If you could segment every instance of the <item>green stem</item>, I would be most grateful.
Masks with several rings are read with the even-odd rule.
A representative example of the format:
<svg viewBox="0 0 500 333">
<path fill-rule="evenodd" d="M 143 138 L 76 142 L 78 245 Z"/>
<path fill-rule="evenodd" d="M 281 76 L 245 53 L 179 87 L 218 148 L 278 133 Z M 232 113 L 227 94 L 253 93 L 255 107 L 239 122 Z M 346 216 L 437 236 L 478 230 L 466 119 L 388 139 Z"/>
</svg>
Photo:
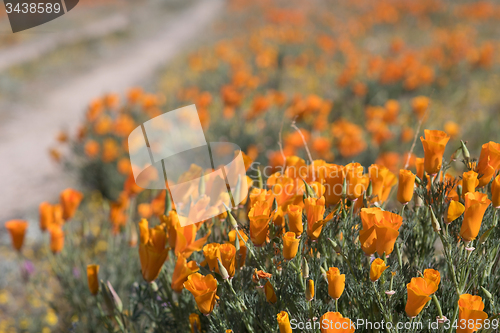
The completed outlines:
<svg viewBox="0 0 500 333">
<path fill-rule="evenodd" d="M 382 303 L 379 293 L 375 286 L 375 284 L 373 281 L 371 284 L 376 295 L 377 299 L 378 306 L 383 316 L 386 323 L 389 322 L 391 322 L 389 317 L 388 317 L 386 313 L 385 308 Z M 391 333 L 391 330 L 385 324 L 385 328 L 388 333 Z"/>
</svg>

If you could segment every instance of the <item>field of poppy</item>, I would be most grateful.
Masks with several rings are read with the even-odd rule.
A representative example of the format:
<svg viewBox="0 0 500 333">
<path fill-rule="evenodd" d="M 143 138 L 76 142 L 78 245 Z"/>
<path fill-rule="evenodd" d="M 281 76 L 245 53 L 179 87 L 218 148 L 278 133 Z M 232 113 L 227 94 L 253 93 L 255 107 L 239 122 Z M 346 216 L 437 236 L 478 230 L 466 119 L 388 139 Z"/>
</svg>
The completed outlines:
<svg viewBox="0 0 500 333">
<path fill-rule="evenodd" d="M 500 138 L 497 122 L 500 100 L 494 89 L 498 86 L 500 37 L 494 23 L 500 16 L 500 6 L 494 2 L 448 2 L 440 0 L 328 1 L 265 1 L 231 0 L 201 47 L 172 61 L 154 77 L 154 94 L 133 86 L 125 96 L 110 94 L 91 100 L 77 133 L 60 132 L 50 155 L 81 181 L 81 190 L 64 189 L 58 202 L 42 202 L 39 207 L 39 228 L 44 236 L 34 244 L 23 244 L 28 222 L 14 219 L 4 224 L 12 239 L 10 254 L 20 266 L 0 286 L 0 332 L 279 332 L 497 332 L 500 318 L 500 243 L 499 213 L 500 202 Z M 195 103 L 208 141 L 234 142 L 242 148 L 247 180 L 237 184 L 249 192 L 240 205 L 206 221 L 186 225 L 167 190 L 146 190 L 136 185 L 129 156 L 128 136 L 137 126 L 168 111 Z M 186 187 L 186 207 L 203 206 L 216 185 L 200 181 L 196 186 Z M 210 171 L 194 164 L 181 177 L 197 180 Z"/>
</svg>

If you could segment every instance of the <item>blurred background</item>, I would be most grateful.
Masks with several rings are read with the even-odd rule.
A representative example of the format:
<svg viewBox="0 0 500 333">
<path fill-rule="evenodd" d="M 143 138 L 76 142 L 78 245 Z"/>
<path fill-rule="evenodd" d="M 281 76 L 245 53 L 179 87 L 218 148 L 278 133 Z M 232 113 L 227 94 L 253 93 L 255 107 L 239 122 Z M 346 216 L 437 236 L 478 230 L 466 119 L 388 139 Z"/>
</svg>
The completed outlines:
<svg viewBox="0 0 500 333">
<path fill-rule="evenodd" d="M 494 1 L 398 0 L 313 1 L 176 0 L 80 0 L 78 6 L 64 16 L 38 27 L 12 34 L 4 9 L 0 6 L 0 320 L 0 332 L 31 331 L 35 332 L 66 331 L 79 319 L 70 311 L 55 312 L 58 286 L 53 280 L 42 298 L 23 287 L 36 274 L 48 270 L 46 262 L 39 262 L 38 244 L 48 240 L 38 229 L 38 205 L 43 201 L 56 202 L 62 189 L 73 187 L 112 202 L 118 199 L 130 172 L 125 141 L 131 129 L 150 118 L 185 105 L 196 104 L 209 141 L 230 141 L 238 144 L 252 160 L 276 168 L 284 163 L 283 156 L 298 155 L 306 160 L 319 159 L 339 164 L 357 161 L 367 167 L 373 163 L 384 165 L 394 172 L 423 154 L 419 138 L 425 128 L 444 130 L 452 137 L 445 157 L 460 147 L 460 139 L 467 141 L 472 155 L 477 157 L 483 142 L 500 141 L 497 118 L 500 114 L 499 71 L 500 4 Z M 30 221 L 26 242 L 30 246 L 20 257 L 11 251 L 9 236 L 2 223 L 14 217 Z M 27 320 L 34 313 L 38 320 Z"/>
</svg>

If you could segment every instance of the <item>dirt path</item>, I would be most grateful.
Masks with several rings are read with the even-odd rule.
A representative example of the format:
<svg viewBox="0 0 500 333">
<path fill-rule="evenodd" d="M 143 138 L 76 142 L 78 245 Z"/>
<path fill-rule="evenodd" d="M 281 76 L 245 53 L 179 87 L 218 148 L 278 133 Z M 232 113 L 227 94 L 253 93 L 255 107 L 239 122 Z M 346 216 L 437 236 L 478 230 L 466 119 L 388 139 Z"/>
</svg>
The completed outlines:
<svg viewBox="0 0 500 333">
<path fill-rule="evenodd" d="M 17 104 L 12 106 L 9 119 L 0 123 L 0 223 L 8 218 L 23 217 L 26 210 L 35 208 L 42 201 L 56 199 L 59 191 L 72 184 L 71 180 L 62 178 L 61 172 L 48 157 L 48 150 L 59 130 L 63 128 L 73 130 L 83 115 L 86 106 L 90 100 L 107 92 L 115 92 L 122 93 L 128 88 L 146 81 L 158 67 L 164 64 L 174 56 L 193 39 L 201 35 L 206 27 L 221 10 L 222 1 L 204 0 L 181 13 L 153 34 L 138 42 L 125 54 L 119 53 L 111 60 L 99 64 L 86 73 L 72 77 L 57 88 L 46 92 L 41 100 L 29 105 Z"/>
</svg>

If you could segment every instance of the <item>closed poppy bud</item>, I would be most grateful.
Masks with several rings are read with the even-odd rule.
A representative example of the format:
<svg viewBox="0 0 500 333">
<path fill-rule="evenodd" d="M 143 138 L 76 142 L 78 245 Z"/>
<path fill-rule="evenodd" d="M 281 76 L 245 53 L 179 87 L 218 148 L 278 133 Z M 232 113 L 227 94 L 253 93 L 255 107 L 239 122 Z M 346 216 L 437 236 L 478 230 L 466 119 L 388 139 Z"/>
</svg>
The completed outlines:
<svg viewBox="0 0 500 333">
<path fill-rule="evenodd" d="M 345 166 L 346 191 L 347 198 L 350 200 L 355 200 L 362 196 L 364 192 L 368 186 L 369 180 L 368 176 L 363 175 L 363 167 L 358 163 L 351 163 Z"/>
<path fill-rule="evenodd" d="M 483 311 L 484 307 L 484 304 L 480 296 L 473 296 L 469 294 L 464 294 L 460 296 L 458 303 L 459 309 L 459 314 L 458 323 L 466 323 L 466 325 L 459 324 L 457 328 L 457 333 L 471 333 L 483 328 L 483 320 L 487 319 L 488 315 Z"/>
<path fill-rule="evenodd" d="M 255 246 L 262 246 L 266 241 L 269 228 L 271 203 L 264 201 L 260 201 L 255 203 L 251 209 L 248 215 L 250 222 L 250 237 Z"/>
<path fill-rule="evenodd" d="M 452 200 L 449 205 L 447 211 L 445 218 L 445 222 L 448 224 L 452 222 L 462 215 L 465 210 L 465 206 L 458 201 L 456 201 Z"/>
<path fill-rule="evenodd" d="M 291 232 L 288 232 L 283 235 L 283 256 L 286 260 L 290 260 L 294 258 L 296 255 L 298 250 L 299 244 L 299 239 L 296 238 L 295 233 Z"/>
<path fill-rule="evenodd" d="M 500 175 L 498 175 L 493 181 L 491 186 L 492 200 L 493 207 L 498 208 L 496 209 L 500 208 Z"/>
<path fill-rule="evenodd" d="M 64 246 L 64 233 L 62 229 L 59 225 L 53 225 L 53 226 L 49 228 L 50 238 L 50 246 L 51 250 L 54 254 L 57 253 L 61 252 Z"/>
<path fill-rule="evenodd" d="M 211 274 L 204 276 L 198 273 L 193 274 L 189 275 L 187 280 L 184 284 L 184 286 L 187 290 L 191 292 L 194 297 L 198 307 L 199 311 L 206 315 L 210 314 L 213 310 L 215 305 L 217 288 L 217 281 Z"/>
<path fill-rule="evenodd" d="M 87 268 L 87 272 L 88 286 L 90 291 L 92 295 L 97 295 L 97 294 L 99 290 L 99 281 L 98 279 L 99 265 L 88 265 Z"/>
<path fill-rule="evenodd" d="M 355 332 L 355 326 L 353 322 L 349 318 L 345 318 L 338 312 L 327 312 L 321 316 L 320 320 L 321 328 L 321 333 L 351 333 Z"/>
<path fill-rule="evenodd" d="M 379 258 L 377 258 L 371 263 L 370 272 L 370 277 L 371 281 L 375 282 L 376 281 L 380 278 L 382 274 L 389 266 L 386 266 L 385 261 Z"/>
<path fill-rule="evenodd" d="M 436 292 L 438 288 L 440 280 L 440 276 L 439 272 L 434 270 L 430 270 L 426 274 L 426 270 L 423 277 L 412 278 L 411 282 L 407 284 L 407 292 L 408 296 L 406 305 L 405 310 L 406 314 L 410 317 L 414 317 L 418 315 L 422 310 L 431 298 L 430 296 Z"/>
<path fill-rule="evenodd" d="M 171 287 L 174 291 L 180 293 L 183 289 L 183 283 L 187 280 L 188 276 L 198 271 L 199 267 L 195 261 L 190 261 L 188 264 L 186 259 L 183 255 L 179 253 L 177 259 L 176 265 L 173 273 Z"/>
<path fill-rule="evenodd" d="M 53 207 L 50 203 L 46 202 L 42 202 L 39 206 L 39 214 L 40 216 L 39 220 L 40 230 L 43 232 L 47 230 L 49 226 L 53 224 L 54 222 L 54 212 Z"/>
<path fill-rule="evenodd" d="M 281 311 L 281 312 L 277 314 L 277 320 L 279 327 L 279 329 L 280 333 L 292 333 L 292 331 L 291 327 L 288 313 L 285 311 Z"/>
<path fill-rule="evenodd" d="M 208 264 L 211 271 L 214 271 L 219 272 L 217 260 L 217 258 L 220 258 L 220 246 L 222 246 L 218 243 L 212 243 L 205 245 L 203 248 L 203 252 L 205 259 Z"/>
<path fill-rule="evenodd" d="M 298 206 L 294 205 L 289 205 L 287 211 L 288 216 L 289 220 L 289 227 L 290 231 L 295 233 L 297 236 L 301 235 L 303 231 L 302 212 L 302 208 Z"/>
<path fill-rule="evenodd" d="M 264 287 L 265 295 L 268 302 L 273 303 L 273 304 L 277 302 L 277 297 L 275 293 L 274 288 L 270 282 L 268 281 L 267 281 Z"/>
<path fill-rule="evenodd" d="M 464 195 L 469 192 L 475 192 L 476 187 L 479 183 L 478 178 L 478 174 L 475 172 L 471 170 L 472 171 L 465 172 L 463 173 L 462 180 L 462 195 Z"/>
<path fill-rule="evenodd" d="M 23 220 L 12 220 L 5 223 L 5 227 L 9 232 L 11 236 L 12 244 L 13 248 L 18 251 L 20 251 L 23 245 L 25 236 L 26 230 L 28 226 L 28 222 Z"/>
<path fill-rule="evenodd" d="M 415 179 L 416 175 L 414 175 L 411 171 L 407 170 L 400 170 L 399 175 L 399 182 L 397 194 L 397 199 L 400 203 L 405 204 L 412 200 L 414 189 Z"/>
<path fill-rule="evenodd" d="M 311 301 L 314 297 L 315 293 L 314 286 L 314 281 L 311 279 L 310 278 L 307 282 L 306 290 L 305 293 L 305 297 L 307 301 Z"/>
<path fill-rule="evenodd" d="M 423 179 L 424 171 L 424 158 L 416 158 L 415 160 L 416 172 L 416 176 L 420 179 L 422 180 Z"/>
<path fill-rule="evenodd" d="M 153 228 L 148 228 L 148 222 L 146 219 L 142 219 L 139 223 L 140 236 L 139 253 L 142 274 L 144 279 L 148 282 L 154 281 L 158 276 L 164 263 L 168 256 L 169 248 L 166 248 L 167 238 L 166 232 L 162 226 L 157 226 Z"/>
<path fill-rule="evenodd" d="M 335 267 L 330 267 L 326 275 L 328 283 L 328 294 L 334 299 L 339 299 L 341 296 L 345 288 L 345 274 L 340 274 L 339 268 Z"/>
<path fill-rule="evenodd" d="M 430 175 L 436 175 L 441 168 L 443 156 L 447 143 L 450 137 L 445 132 L 436 130 L 425 130 L 425 140 L 422 136 L 420 139 L 423 145 L 424 151 L 424 171 Z"/>
<path fill-rule="evenodd" d="M 482 193 L 478 192 L 470 192 L 465 195 L 465 211 L 463 220 L 460 232 L 462 239 L 467 242 L 472 240 L 476 238 L 479 232 L 484 214 L 491 202 L 488 198 L 487 194 Z"/>
<path fill-rule="evenodd" d="M 81 201 L 83 198 L 83 194 L 80 192 L 70 188 L 62 191 L 60 195 L 60 202 L 62 207 L 63 213 L 63 217 L 66 221 L 72 218 Z"/>
<path fill-rule="evenodd" d="M 194 313 L 191 313 L 189 316 L 190 327 L 191 329 L 191 333 L 201 333 L 201 323 L 199 315 Z"/>
<path fill-rule="evenodd" d="M 222 264 L 227 271 L 228 275 L 231 277 L 233 277 L 235 273 L 235 262 L 236 250 L 235 246 L 229 243 L 225 243 L 227 244 L 222 244 L 219 249 L 220 251 L 220 259 Z"/>
</svg>

